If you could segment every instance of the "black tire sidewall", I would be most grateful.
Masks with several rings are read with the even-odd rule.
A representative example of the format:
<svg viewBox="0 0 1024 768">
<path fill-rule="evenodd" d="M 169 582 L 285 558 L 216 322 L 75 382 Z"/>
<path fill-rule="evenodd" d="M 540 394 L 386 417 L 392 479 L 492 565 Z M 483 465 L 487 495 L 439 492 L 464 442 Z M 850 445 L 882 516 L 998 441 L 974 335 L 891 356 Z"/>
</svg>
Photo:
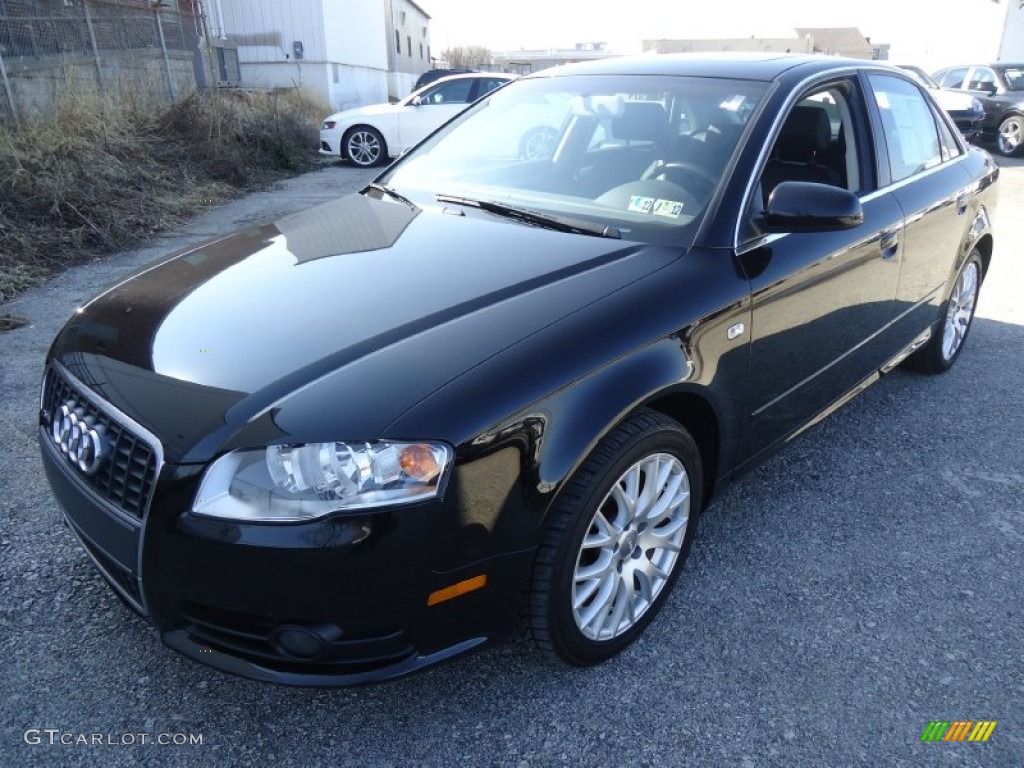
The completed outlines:
<svg viewBox="0 0 1024 768">
<path fill-rule="evenodd" d="M 559 549 L 552 574 L 552 590 L 548 616 L 552 643 L 557 654 L 570 664 L 585 666 L 597 663 L 615 655 L 633 642 L 654 618 L 670 594 L 683 568 L 695 535 L 702 499 L 702 478 L 699 454 L 691 437 L 680 428 L 664 425 L 660 428 L 637 435 L 620 451 L 612 462 L 601 468 L 596 481 L 592 482 Z M 683 463 L 690 485 L 690 513 L 681 551 L 668 580 L 653 603 L 632 628 L 613 640 L 597 642 L 586 638 L 576 625 L 572 610 L 573 575 L 581 543 L 589 528 L 597 508 L 614 484 L 629 467 L 644 457 L 656 453 L 671 453 Z"/>
</svg>

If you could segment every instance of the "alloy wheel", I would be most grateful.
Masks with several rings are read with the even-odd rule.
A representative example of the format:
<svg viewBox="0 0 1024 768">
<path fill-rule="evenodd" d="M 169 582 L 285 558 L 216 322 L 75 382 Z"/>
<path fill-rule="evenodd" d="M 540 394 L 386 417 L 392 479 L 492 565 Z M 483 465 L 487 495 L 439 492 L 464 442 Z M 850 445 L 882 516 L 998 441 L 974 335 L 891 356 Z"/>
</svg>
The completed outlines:
<svg viewBox="0 0 1024 768">
<path fill-rule="evenodd" d="M 380 139 L 372 132 L 365 130 L 357 130 L 350 135 L 347 142 L 347 154 L 354 163 L 361 166 L 370 166 L 379 161 L 382 151 Z"/>
<path fill-rule="evenodd" d="M 979 283 L 979 269 L 976 261 L 971 261 L 965 267 L 959 276 L 949 300 L 943 331 L 942 354 L 947 361 L 952 359 L 962 344 L 972 319 L 977 299 Z"/>
<path fill-rule="evenodd" d="M 999 128 L 998 140 L 998 148 L 1001 153 L 1005 155 L 1010 155 L 1017 151 L 1024 139 L 1024 127 L 1020 118 L 1011 117 L 1003 121 Z"/>
<path fill-rule="evenodd" d="M 578 629 L 586 638 L 596 641 L 612 640 L 630 630 L 650 607 L 667 583 L 680 555 L 690 515 L 690 483 L 686 470 L 678 458 L 665 452 L 643 457 L 623 473 L 598 507 L 581 544 L 573 573 L 572 596 L 573 615 Z"/>
</svg>

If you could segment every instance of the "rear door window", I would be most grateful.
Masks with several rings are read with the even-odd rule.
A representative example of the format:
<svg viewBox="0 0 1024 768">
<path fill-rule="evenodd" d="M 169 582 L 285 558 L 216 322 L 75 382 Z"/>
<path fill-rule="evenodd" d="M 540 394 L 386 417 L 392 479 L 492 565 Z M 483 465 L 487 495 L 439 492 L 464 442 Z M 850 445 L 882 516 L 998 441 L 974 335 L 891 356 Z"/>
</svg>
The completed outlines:
<svg viewBox="0 0 1024 768">
<path fill-rule="evenodd" d="M 873 90 L 888 151 L 888 157 L 892 181 L 896 182 L 939 164 L 943 159 L 938 127 L 928 102 L 918 87 L 903 79 L 885 75 L 870 75 L 869 79 Z"/>
</svg>

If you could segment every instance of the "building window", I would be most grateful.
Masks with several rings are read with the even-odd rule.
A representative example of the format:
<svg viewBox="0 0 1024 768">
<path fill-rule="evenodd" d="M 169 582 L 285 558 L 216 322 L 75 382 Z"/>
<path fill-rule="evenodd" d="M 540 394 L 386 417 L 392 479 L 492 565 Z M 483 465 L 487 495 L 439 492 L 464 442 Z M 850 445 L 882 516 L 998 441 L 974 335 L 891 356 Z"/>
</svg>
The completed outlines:
<svg viewBox="0 0 1024 768">
<path fill-rule="evenodd" d="M 340 79 L 340 67 L 338 63 L 332 63 L 332 78 L 334 84 L 338 84 Z"/>
<path fill-rule="evenodd" d="M 407 52 L 409 57 L 411 58 L 412 56 L 412 51 L 411 36 L 407 36 Z"/>
<path fill-rule="evenodd" d="M 397 30 L 395 30 L 395 36 L 396 52 L 400 55 L 401 51 L 400 32 Z"/>
<path fill-rule="evenodd" d="M 424 49 L 422 43 L 419 46 L 419 51 L 420 59 L 423 60 L 424 56 Z"/>
<path fill-rule="evenodd" d="M 427 49 L 427 57 L 428 61 L 431 60 L 430 52 L 430 48 L 428 44 Z"/>
</svg>

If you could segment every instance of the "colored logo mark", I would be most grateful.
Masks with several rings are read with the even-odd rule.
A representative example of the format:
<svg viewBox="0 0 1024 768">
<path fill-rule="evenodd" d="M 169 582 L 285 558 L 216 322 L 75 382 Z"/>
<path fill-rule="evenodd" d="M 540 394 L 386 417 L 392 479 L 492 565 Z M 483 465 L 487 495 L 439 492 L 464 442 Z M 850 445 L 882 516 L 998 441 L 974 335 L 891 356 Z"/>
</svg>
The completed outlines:
<svg viewBox="0 0 1024 768">
<path fill-rule="evenodd" d="M 946 741 L 988 741 L 998 721 L 931 721 L 922 734 L 921 741 L 927 742 Z"/>
</svg>

